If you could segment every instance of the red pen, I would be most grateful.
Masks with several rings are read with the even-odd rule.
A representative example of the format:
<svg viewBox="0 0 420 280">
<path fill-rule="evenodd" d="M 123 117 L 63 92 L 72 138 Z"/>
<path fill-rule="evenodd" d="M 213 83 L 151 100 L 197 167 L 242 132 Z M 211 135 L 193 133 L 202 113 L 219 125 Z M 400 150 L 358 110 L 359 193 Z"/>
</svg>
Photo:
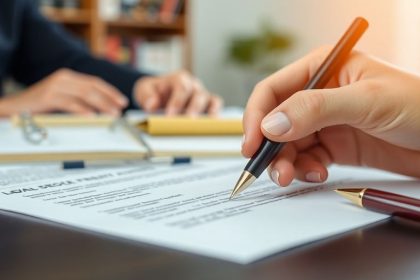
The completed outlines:
<svg viewBox="0 0 420 280">
<path fill-rule="evenodd" d="M 420 221 L 420 200 L 418 199 L 378 190 L 366 188 L 351 189 L 339 189 L 335 191 L 350 200 L 354 203 L 364 208 L 377 212 L 406 218 L 411 220 Z"/>
</svg>

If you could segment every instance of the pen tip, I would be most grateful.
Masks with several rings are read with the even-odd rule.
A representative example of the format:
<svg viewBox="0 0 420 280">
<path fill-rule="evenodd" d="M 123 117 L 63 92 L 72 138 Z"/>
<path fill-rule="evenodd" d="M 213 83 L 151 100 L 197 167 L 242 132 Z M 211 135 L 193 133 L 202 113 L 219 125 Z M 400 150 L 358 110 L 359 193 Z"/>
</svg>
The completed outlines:
<svg viewBox="0 0 420 280">
<path fill-rule="evenodd" d="M 229 199 L 231 200 L 233 198 L 253 183 L 256 179 L 256 177 L 249 172 L 248 171 L 244 171 L 241 175 L 236 184 L 233 190 Z"/>
<path fill-rule="evenodd" d="M 362 203 L 362 199 L 365 189 L 361 188 L 355 188 L 349 189 L 351 188 L 347 189 L 336 189 L 335 192 L 349 200 L 358 205 L 362 207 L 363 207 Z"/>
</svg>

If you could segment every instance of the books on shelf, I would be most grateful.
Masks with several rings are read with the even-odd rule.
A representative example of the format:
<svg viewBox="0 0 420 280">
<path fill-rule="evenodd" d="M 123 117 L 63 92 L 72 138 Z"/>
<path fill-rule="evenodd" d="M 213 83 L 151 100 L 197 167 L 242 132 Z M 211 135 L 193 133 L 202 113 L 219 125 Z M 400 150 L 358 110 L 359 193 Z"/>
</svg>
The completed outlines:
<svg viewBox="0 0 420 280">
<path fill-rule="evenodd" d="M 156 74 L 163 74 L 175 71 L 184 68 L 183 62 L 184 60 L 184 41 L 182 37 L 178 36 L 173 36 L 165 38 L 157 38 L 152 40 L 141 37 L 128 38 L 115 35 L 108 35 L 106 42 L 106 57 L 111 61 L 116 63 L 129 65 L 140 71 Z"/>
<path fill-rule="evenodd" d="M 47 13 L 59 9 L 60 11 L 67 12 L 77 12 L 81 7 L 81 0 L 38 0 L 38 4 L 42 11 L 47 12 Z"/>
<path fill-rule="evenodd" d="M 120 18 L 131 18 L 136 20 L 156 22 L 157 21 L 170 24 L 176 20 L 181 13 L 184 5 L 184 0 L 100 0 L 99 5 L 100 17 L 104 20 L 116 20 Z"/>
<path fill-rule="evenodd" d="M 99 6 L 98 5 L 99 13 L 100 17 L 105 20 L 112 20 L 117 19 L 120 17 L 121 11 L 121 4 L 120 0 L 101 0 Z"/>
</svg>

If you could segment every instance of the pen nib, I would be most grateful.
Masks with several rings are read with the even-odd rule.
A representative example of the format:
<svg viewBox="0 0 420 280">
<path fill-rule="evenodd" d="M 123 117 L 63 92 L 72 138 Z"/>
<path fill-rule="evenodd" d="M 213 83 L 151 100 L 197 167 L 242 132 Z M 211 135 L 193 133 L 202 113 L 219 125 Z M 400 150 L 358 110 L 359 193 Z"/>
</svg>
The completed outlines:
<svg viewBox="0 0 420 280">
<path fill-rule="evenodd" d="M 362 202 L 362 200 L 364 192 L 366 189 L 361 188 L 359 189 L 354 188 L 350 189 L 339 189 L 335 190 L 335 192 L 346 198 L 351 201 L 355 204 L 359 205 L 359 206 L 363 207 Z"/>
<path fill-rule="evenodd" d="M 253 183 L 256 179 L 256 177 L 249 172 L 248 171 L 244 171 L 241 175 L 236 184 L 233 190 L 229 199 L 231 200 L 233 198 Z"/>
</svg>

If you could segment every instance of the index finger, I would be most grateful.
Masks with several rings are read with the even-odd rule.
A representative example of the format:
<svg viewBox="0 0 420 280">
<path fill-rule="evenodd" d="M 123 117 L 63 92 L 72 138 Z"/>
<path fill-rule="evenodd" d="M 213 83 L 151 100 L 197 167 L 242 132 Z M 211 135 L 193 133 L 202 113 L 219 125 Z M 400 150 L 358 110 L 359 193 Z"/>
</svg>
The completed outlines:
<svg viewBox="0 0 420 280">
<path fill-rule="evenodd" d="M 126 107 L 128 104 L 128 99 L 115 87 L 102 79 L 98 77 L 85 74 L 75 73 L 72 74 L 79 76 L 77 77 L 87 82 L 91 82 L 93 87 L 97 90 L 97 92 L 104 95 L 113 103 L 120 108 Z"/>
<path fill-rule="evenodd" d="M 248 101 L 244 115 L 243 122 L 244 131 L 245 135 L 242 150 L 243 155 L 250 158 L 256 151 L 262 142 L 263 136 L 260 127 L 262 120 L 267 114 L 297 91 L 302 90 L 307 82 L 328 54 L 330 48 L 324 47 L 314 51 L 302 58 L 278 71 L 259 83 L 255 88 Z"/>
<path fill-rule="evenodd" d="M 103 80 L 98 78 L 95 83 L 95 87 L 102 93 L 108 97 L 111 101 L 122 108 L 126 107 L 128 104 L 128 99 L 116 88 L 113 85 L 109 84 Z"/>
</svg>

